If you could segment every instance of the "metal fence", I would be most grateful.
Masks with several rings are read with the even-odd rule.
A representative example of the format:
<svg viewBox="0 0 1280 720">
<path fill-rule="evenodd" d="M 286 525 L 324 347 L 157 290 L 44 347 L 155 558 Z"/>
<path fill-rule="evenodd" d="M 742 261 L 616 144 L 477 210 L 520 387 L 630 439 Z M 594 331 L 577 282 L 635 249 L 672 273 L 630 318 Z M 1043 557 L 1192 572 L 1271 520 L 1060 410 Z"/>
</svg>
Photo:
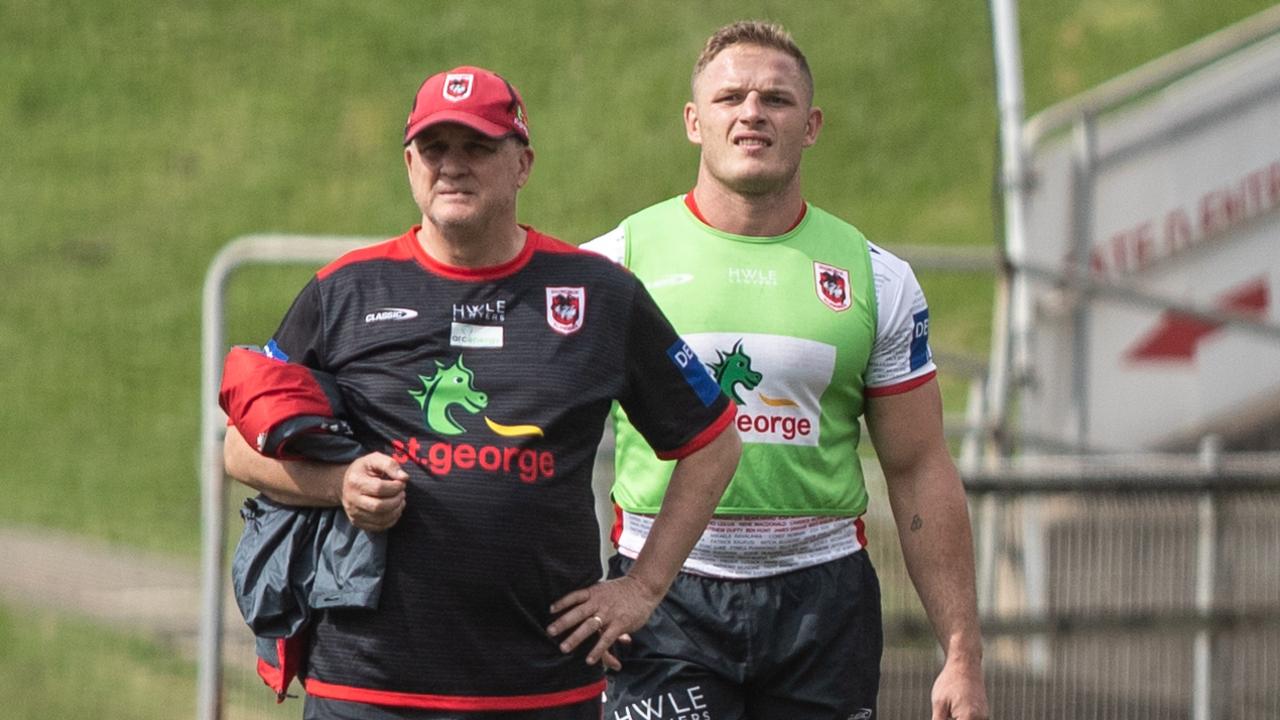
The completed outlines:
<svg viewBox="0 0 1280 720">
<path fill-rule="evenodd" d="M 1130 720 L 1275 719 L 1280 711 L 1280 456 L 1263 456 L 1206 469 L 1195 457 L 1178 460 L 1152 456 L 1108 463 L 1063 459 L 1055 471 L 1051 463 L 967 474 L 974 534 L 977 540 L 986 677 L 993 720 Z M 881 576 L 887 634 L 879 715 L 886 720 L 928 718 L 930 689 L 941 664 L 941 655 L 903 565 L 883 482 L 875 462 L 867 462 L 872 505 L 866 518 L 870 552 Z M 298 700 L 277 708 L 254 676 L 252 651 L 242 624 L 227 621 L 223 717 L 235 720 L 297 716 Z M 611 481 L 610 445 L 606 442 L 597 465 L 597 488 L 603 492 Z M 602 500 L 602 522 L 611 519 Z"/>
<path fill-rule="evenodd" d="M 1057 718 L 1079 720 L 1280 718 L 1280 455 L 1226 456 L 1207 466 L 1201 458 L 1152 455 L 1101 459 L 1043 458 L 1035 463 L 967 475 L 979 559 L 980 603 L 986 654 L 985 665 L 993 718 Z M 886 608 L 886 655 L 880 715 L 887 719 L 928 717 L 929 690 L 942 660 L 904 571 L 884 502 L 868 516 L 872 555 L 880 569 Z"/>
</svg>

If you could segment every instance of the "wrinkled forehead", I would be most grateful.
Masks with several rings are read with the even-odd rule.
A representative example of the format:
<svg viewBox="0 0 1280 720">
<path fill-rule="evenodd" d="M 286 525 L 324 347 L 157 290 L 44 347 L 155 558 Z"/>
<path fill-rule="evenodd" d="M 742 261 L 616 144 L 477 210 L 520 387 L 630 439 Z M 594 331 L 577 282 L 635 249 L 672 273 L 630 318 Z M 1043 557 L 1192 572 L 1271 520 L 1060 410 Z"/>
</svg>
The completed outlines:
<svg viewBox="0 0 1280 720">
<path fill-rule="evenodd" d="M 786 52 L 773 48 L 749 44 L 736 44 L 725 49 L 715 56 L 694 79 L 693 86 L 695 97 L 727 89 L 752 89 L 762 91 L 789 92 L 802 99 L 811 100 L 812 88 L 798 61 Z"/>
</svg>

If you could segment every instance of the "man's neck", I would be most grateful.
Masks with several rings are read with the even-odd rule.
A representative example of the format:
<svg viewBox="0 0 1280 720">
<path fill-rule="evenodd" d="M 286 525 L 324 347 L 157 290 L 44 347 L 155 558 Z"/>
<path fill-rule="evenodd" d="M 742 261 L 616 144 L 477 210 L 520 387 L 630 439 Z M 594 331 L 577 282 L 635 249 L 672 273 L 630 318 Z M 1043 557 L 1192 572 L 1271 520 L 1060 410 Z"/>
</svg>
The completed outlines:
<svg viewBox="0 0 1280 720">
<path fill-rule="evenodd" d="M 422 248 L 432 259 L 449 266 L 465 268 L 483 268 L 502 265 L 519 255 L 527 239 L 527 230 L 516 224 L 505 225 L 500 229 L 475 231 L 461 228 L 441 228 L 424 217 L 422 225 L 417 234 L 417 239 Z"/>
<path fill-rule="evenodd" d="M 692 191 L 694 200 L 703 220 L 716 229 L 733 234 L 754 237 L 770 237 L 784 234 L 794 227 L 805 206 L 798 182 L 789 183 L 787 188 L 776 193 L 757 195 L 745 195 L 734 192 L 716 182 L 699 177 L 697 185 Z"/>
</svg>

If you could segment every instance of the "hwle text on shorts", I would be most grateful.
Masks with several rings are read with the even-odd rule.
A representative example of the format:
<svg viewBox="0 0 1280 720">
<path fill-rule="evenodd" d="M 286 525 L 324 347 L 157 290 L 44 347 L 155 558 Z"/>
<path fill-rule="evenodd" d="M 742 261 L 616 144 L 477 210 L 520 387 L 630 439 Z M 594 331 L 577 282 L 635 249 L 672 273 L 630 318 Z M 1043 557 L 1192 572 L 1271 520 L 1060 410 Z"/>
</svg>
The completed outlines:
<svg viewBox="0 0 1280 720">
<path fill-rule="evenodd" d="M 637 701 L 615 709 L 612 715 L 612 720 L 712 720 L 712 716 L 706 703 L 700 686 L 691 686 L 682 690 L 671 691 Z"/>
</svg>

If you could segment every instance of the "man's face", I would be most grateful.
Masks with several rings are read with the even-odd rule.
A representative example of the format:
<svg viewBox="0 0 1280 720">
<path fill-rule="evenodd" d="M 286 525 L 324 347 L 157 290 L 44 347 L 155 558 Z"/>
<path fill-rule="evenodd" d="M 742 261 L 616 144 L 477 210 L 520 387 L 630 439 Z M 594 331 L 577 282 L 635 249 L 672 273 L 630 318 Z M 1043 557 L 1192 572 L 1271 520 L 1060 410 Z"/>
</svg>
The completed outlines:
<svg viewBox="0 0 1280 720">
<path fill-rule="evenodd" d="M 517 191 L 527 182 L 533 159 L 532 150 L 512 137 L 494 139 L 460 124 L 445 123 L 428 128 L 414 138 L 405 150 L 405 161 L 414 198 L 426 220 L 441 229 L 481 229 L 493 221 L 514 222 Z"/>
<path fill-rule="evenodd" d="M 694 83 L 694 98 L 685 108 L 686 133 L 690 141 L 701 146 L 702 171 L 731 191 L 745 195 L 759 195 L 785 191 L 796 178 L 803 149 L 815 142 L 822 123 L 821 110 L 811 107 L 810 89 L 797 61 L 782 51 L 754 45 L 737 44 L 723 50 L 703 70 Z"/>
</svg>

